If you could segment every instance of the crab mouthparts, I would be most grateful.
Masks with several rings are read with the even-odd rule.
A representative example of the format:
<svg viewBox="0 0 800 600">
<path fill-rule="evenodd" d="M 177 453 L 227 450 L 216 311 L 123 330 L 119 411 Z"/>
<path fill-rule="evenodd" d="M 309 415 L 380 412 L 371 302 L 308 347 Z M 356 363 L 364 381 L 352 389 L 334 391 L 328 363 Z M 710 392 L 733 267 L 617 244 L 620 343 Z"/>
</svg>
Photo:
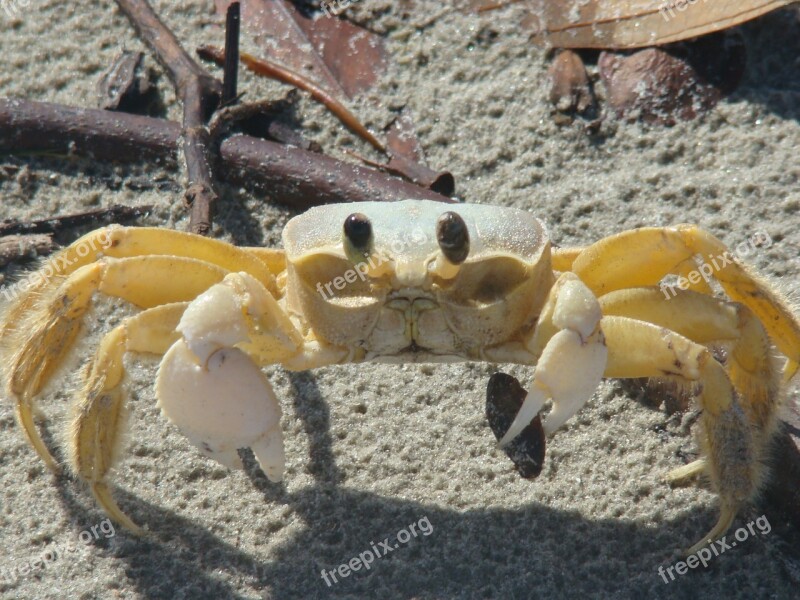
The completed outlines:
<svg viewBox="0 0 800 600">
<path fill-rule="evenodd" d="M 408 346 L 401 351 L 407 353 L 414 353 L 414 354 L 422 352 L 430 352 L 430 349 L 418 345 L 416 340 L 412 340 L 409 346 Z"/>
</svg>

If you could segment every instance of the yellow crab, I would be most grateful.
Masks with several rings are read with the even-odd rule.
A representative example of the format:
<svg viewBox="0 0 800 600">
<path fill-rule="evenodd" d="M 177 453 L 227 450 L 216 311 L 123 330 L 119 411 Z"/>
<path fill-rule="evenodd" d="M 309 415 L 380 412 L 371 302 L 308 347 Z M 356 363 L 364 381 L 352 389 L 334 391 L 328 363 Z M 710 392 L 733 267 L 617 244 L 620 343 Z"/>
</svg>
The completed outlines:
<svg viewBox="0 0 800 600">
<path fill-rule="evenodd" d="M 278 364 L 292 370 L 361 361 L 416 362 L 485 361 L 536 365 L 527 397 L 500 445 L 508 444 L 552 401 L 542 426 L 550 435 L 582 407 L 603 378 L 667 378 L 695 391 L 702 409 L 702 458 L 667 475 L 672 483 L 705 473 L 722 500 L 719 521 L 689 552 L 724 534 L 740 508 L 757 494 L 763 478 L 763 465 L 784 389 L 800 364 L 800 321 L 777 292 L 736 260 L 719 240 L 693 225 L 638 229 L 615 235 L 584 248 L 552 250 L 543 224 L 526 211 L 482 205 L 449 205 L 409 199 L 403 202 L 326 205 L 292 218 L 283 231 L 284 249 L 240 248 L 215 240 L 163 229 L 110 226 L 85 235 L 48 262 L 15 292 L 0 321 L 0 346 L 6 391 L 16 404 L 16 417 L 35 449 L 52 469 L 57 465 L 39 435 L 33 420 L 34 399 L 70 350 L 95 292 L 121 298 L 143 309 L 106 334 L 84 373 L 85 384 L 76 399 L 70 446 L 70 463 L 108 514 L 133 531 L 140 529 L 115 505 L 106 478 L 117 454 L 125 408 L 123 357 L 127 351 L 163 354 L 155 386 L 160 409 L 203 453 L 230 467 L 240 466 L 237 448 L 251 447 L 270 480 L 281 480 L 284 464 L 279 404 L 259 366 Z M 713 276 L 689 277 L 671 294 L 663 293 L 664 277 L 692 275 L 707 257 L 715 257 Z M 729 299 L 715 298 L 712 286 L 720 285 Z"/>
</svg>

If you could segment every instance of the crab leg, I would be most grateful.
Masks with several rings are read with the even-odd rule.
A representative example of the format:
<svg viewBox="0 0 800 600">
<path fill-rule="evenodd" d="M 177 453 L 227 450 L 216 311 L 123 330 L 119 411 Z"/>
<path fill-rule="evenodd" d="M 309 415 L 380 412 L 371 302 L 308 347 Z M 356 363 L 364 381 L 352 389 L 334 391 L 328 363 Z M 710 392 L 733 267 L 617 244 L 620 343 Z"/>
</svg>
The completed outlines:
<svg viewBox="0 0 800 600">
<path fill-rule="evenodd" d="M 139 528 L 121 511 L 112 497 L 105 480 L 107 473 L 115 461 L 118 451 L 120 434 L 125 418 L 125 395 L 121 385 L 124 377 L 123 358 L 126 352 L 164 354 L 179 337 L 175 329 L 183 313 L 188 306 L 187 302 L 157 306 L 128 319 L 104 336 L 94 358 L 86 367 L 84 384 L 75 403 L 70 447 L 70 461 L 76 474 L 88 482 L 95 498 L 105 511 L 123 525 L 134 532 L 140 532 Z"/>
<path fill-rule="evenodd" d="M 731 299 L 747 306 L 763 324 L 772 340 L 789 360 L 785 370 L 785 380 L 790 379 L 797 371 L 800 364 L 800 319 L 794 315 L 783 297 L 767 283 L 737 261 L 721 241 L 693 224 L 666 228 L 641 228 L 606 238 L 586 248 L 572 263 L 572 269 L 597 296 L 622 288 L 657 285 L 664 276 L 682 268 L 683 263 L 697 255 L 709 258 L 714 266 L 711 273 Z"/>
<path fill-rule="evenodd" d="M 681 291 L 669 302 L 665 302 L 659 288 L 635 288 L 608 293 L 599 299 L 605 316 L 625 316 L 672 329 L 677 333 L 702 344 L 722 344 L 729 349 L 725 366 L 751 424 L 758 465 L 777 422 L 776 417 L 780 403 L 780 381 L 778 364 L 772 352 L 772 345 L 763 327 L 748 308 L 741 304 L 735 304 L 690 291 Z M 692 477 L 707 471 L 707 461 L 701 458 L 688 465 L 673 470 L 665 477 L 671 484 L 680 484 Z"/>
<path fill-rule="evenodd" d="M 81 267 L 68 276 L 53 292 L 37 298 L 35 308 L 27 319 L 14 326 L 14 335 L 1 342 L 17 349 L 6 367 L 5 378 L 8 392 L 16 401 L 16 412 L 18 420 L 33 446 L 51 469 L 57 470 L 57 465 L 36 430 L 32 413 L 34 399 L 56 370 L 71 347 L 80 328 L 82 318 L 89 307 L 94 293 L 99 292 L 124 299 L 144 308 L 193 298 L 224 277 L 226 272 L 220 267 L 192 259 L 155 255 L 117 259 L 104 259 Z"/>
<path fill-rule="evenodd" d="M 625 316 L 668 328 L 702 345 L 718 344 L 730 347 L 726 357 L 726 368 L 735 387 L 742 397 L 743 404 L 754 427 L 768 439 L 773 427 L 779 401 L 779 368 L 772 351 L 772 344 L 764 328 L 749 308 L 742 304 L 726 302 L 700 293 L 683 290 L 666 303 L 659 288 L 635 288 L 612 292 L 599 299 L 604 316 Z"/>
<path fill-rule="evenodd" d="M 124 258 L 157 254 L 195 259 L 221 267 L 227 272 L 246 271 L 258 279 L 272 292 L 276 292 L 274 278 L 262 258 L 266 256 L 275 257 L 276 251 L 265 250 L 263 254 L 253 251 L 262 249 L 242 249 L 218 240 L 182 232 L 158 228 L 131 228 L 112 225 L 89 233 L 80 238 L 45 262 L 39 270 L 25 278 L 26 286 L 11 286 L 15 289 L 2 292 L 8 297 L 17 292 L 18 297 L 8 308 L 0 321 L 0 342 L 14 330 L 22 315 L 36 309 L 39 301 L 48 291 L 57 288 L 62 279 L 101 257 Z M 277 262 L 279 256 L 272 259 Z"/>
<path fill-rule="evenodd" d="M 715 487 L 719 492 L 722 504 L 719 520 L 711 531 L 685 553 L 690 554 L 722 535 L 730 526 L 739 508 L 756 493 L 761 472 L 758 448 L 746 413 L 741 406 L 730 380 L 722 365 L 715 360 L 707 348 L 663 327 L 624 317 L 604 316 L 601 322 L 608 349 L 608 364 L 605 377 L 626 378 L 673 376 L 702 384 L 699 401 L 703 409 L 704 433 L 702 439 L 708 459 L 708 472 Z M 637 348 L 636 352 L 630 352 L 630 348 Z"/>
<path fill-rule="evenodd" d="M 552 260 L 553 270 L 562 272 L 572 271 L 574 262 L 586 249 L 586 247 L 572 247 L 568 248 L 552 248 Z M 679 264 L 668 272 L 672 274 L 688 279 L 688 275 L 693 271 L 697 271 L 698 267 L 697 263 L 693 258 L 689 258 Z M 704 278 L 696 282 L 688 281 L 687 285 L 687 289 L 712 295 L 713 291 Z"/>
<path fill-rule="evenodd" d="M 164 353 L 156 384 L 160 409 L 203 453 L 230 467 L 242 467 L 236 449 L 251 446 L 264 470 L 273 481 L 281 478 L 284 460 L 280 422 L 280 407 L 268 382 L 248 353 L 265 362 L 277 362 L 295 353 L 303 340 L 265 287 L 247 273 L 230 274 L 219 284 L 210 286 L 192 302 L 160 306 L 137 315 L 107 335 L 89 369 L 73 428 L 72 454 L 76 472 L 89 481 L 97 501 L 113 517 L 132 531 L 140 530 L 116 505 L 105 482 L 106 475 L 113 462 L 117 435 L 121 426 L 124 399 L 120 386 L 122 375 L 122 357 L 126 351 Z"/>
<path fill-rule="evenodd" d="M 284 463 L 279 404 L 269 384 L 253 358 L 266 363 L 274 363 L 293 355 L 302 343 L 301 337 L 264 286 L 246 273 L 229 274 L 220 284 L 212 285 L 193 301 L 157 306 L 128 319 L 106 335 L 86 371 L 86 381 L 77 401 L 70 448 L 73 467 L 78 475 L 88 481 L 96 499 L 106 512 L 130 530 L 139 533 L 140 529 L 117 507 L 106 482 L 106 476 L 116 457 L 119 435 L 124 419 L 123 358 L 126 351 L 164 354 L 157 378 L 156 391 L 161 410 L 202 453 L 229 467 L 241 468 L 237 448 L 252 447 L 263 469 L 272 480 L 280 480 Z"/>
<path fill-rule="evenodd" d="M 552 268 L 556 271 L 562 272 L 571 271 L 573 263 L 577 258 L 585 249 L 585 247 L 568 247 L 566 248 L 552 248 L 551 252 Z"/>
</svg>

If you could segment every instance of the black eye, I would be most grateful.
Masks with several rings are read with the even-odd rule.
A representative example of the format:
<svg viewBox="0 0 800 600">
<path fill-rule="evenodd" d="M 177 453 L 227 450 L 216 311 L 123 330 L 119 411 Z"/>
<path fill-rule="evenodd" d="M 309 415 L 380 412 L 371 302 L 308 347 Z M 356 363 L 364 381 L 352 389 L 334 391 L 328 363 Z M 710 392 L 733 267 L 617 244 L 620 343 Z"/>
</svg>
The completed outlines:
<svg viewBox="0 0 800 600">
<path fill-rule="evenodd" d="M 372 236 L 372 228 L 371 223 L 367 216 L 361 213 L 353 213 L 347 217 L 344 223 L 344 234 L 346 238 L 355 249 L 366 250 L 370 244 Z"/>
<path fill-rule="evenodd" d="M 456 265 L 463 263 L 466 259 L 469 253 L 469 236 L 467 226 L 463 219 L 456 212 L 449 211 L 441 215 L 437 221 L 436 232 L 438 244 L 447 260 Z"/>
</svg>

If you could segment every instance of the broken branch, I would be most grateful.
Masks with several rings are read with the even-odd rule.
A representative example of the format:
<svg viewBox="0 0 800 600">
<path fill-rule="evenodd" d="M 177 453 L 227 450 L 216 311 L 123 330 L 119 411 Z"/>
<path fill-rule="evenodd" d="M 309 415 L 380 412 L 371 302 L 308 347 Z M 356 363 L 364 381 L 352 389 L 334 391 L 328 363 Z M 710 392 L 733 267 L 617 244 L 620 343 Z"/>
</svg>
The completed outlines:
<svg viewBox="0 0 800 600">
<path fill-rule="evenodd" d="M 299 208 L 325 203 L 368 201 L 389 201 L 413 198 L 450 202 L 454 201 L 432 191 L 366 167 L 344 162 L 316 153 L 244 135 L 236 135 L 224 140 L 220 147 L 220 176 L 231 182 L 250 187 L 265 186 L 271 200 Z M 148 158 L 172 163 L 182 130 L 177 123 L 143 116 L 20 100 L 0 99 L 0 151 L 18 153 L 47 151 L 91 157 L 96 160 L 138 162 Z"/>
<path fill-rule="evenodd" d="M 0 268 L 24 258 L 32 258 L 52 252 L 54 245 L 51 235 L 41 234 L 33 235 L 13 235 L 4 237 L 0 237 Z"/>
<path fill-rule="evenodd" d="M 194 233 L 205 235 L 210 231 L 214 205 L 218 197 L 214 188 L 209 149 L 210 138 L 205 123 L 219 104 L 222 92 L 222 84 L 210 75 L 185 52 L 177 39 L 158 17 L 146 0 L 117 0 L 117 4 L 134 26 L 139 36 L 155 53 L 157 58 L 166 70 L 183 105 L 183 149 L 187 168 L 188 184 L 184 197 L 191 210 L 189 228 Z"/>
<path fill-rule="evenodd" d="M 55 233 L 64 228 L 97 224 L 101 222 L 120 222 L 136 218 L 150 212 L 152 206 L 131 207 L 119 205 L 112 205 L 111 207 L 74 214 L 26 222 L 22 222 L 18 220 L 6 220 L 0 223 L 0 236 L 8 236 L 14 234 L 38 234 Z"/>
<path fill-rule="evenodd" d="M 364 126 L 352 112 L 329 93 L 308 79 L 295 72 L 270 61 L 258 58 L 247 53 L 241 53 L 240 58 L 241 62 L 254 73 L 288 84 L 305 91 L 331 111 L 343 124 L 382 153 L 386 152 L 385 146 Z M 226 60 L 224 51 L 214 46 L 206 45 L 197 49 L 198 55 L 202 58 L 213 61 L 219 65 L 223 65 Z"/>
</svg>

